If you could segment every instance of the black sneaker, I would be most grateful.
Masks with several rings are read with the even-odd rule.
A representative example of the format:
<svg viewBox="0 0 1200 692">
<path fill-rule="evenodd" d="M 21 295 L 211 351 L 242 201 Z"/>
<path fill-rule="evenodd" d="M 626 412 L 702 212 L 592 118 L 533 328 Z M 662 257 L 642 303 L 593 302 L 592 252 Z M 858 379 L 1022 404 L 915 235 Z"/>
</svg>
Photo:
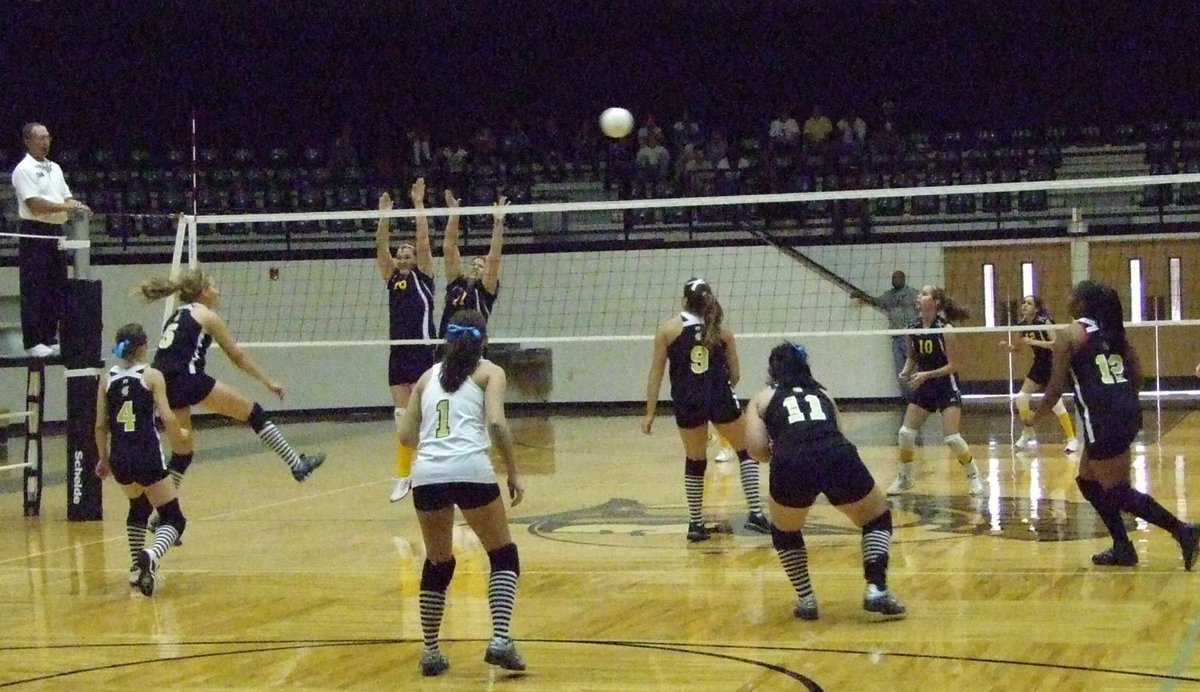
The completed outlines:
<svg viewBox="0 0 1200 692">
<path fill-rule="evenodd" d="M 143 595 L 149 597 L 153 595 L 156 584 L 156 571 L 157 565 L 152 553 L 148 550 L 142 550 L 138 555 L 136 563 L 138 570 L 138 577 L 135 585 Z"/>
<path fill-rule="evenodd" d="M 762 512 L 754 512 L 748 514 L 747 518 L 744 524 L 744 528 L 755 533 L 766 534 L 771 534 L 771 525 L 769 521 Z"/>
<path fill-rule="evenodd" d="M 420 661 L 420 669 L 423 676 L 429 677 L 439 675 L 447 670 L 450 666 L 447 658 L 437 649 L 425 649 L 422 654 Z"/>
<path fill-rule="evenodd" d="M 513 642 L 509 639 L 502 642 L 494 640 L 490 643 L 486 651 L 484 659 L 485 663 L 498 666 L 506 670 L 515 671 L 524 671 L 526 667 L 525 663 L 517 651 Z"/>
<path fill-rule="evenodd" d="M 1198 552 L 1200 549 L 1200 524 L 1185 524 L 1175 536 L 1181 547 L 1185 570 L 1191 571 L 1196 561 Z"/>
<path fill-rule="evenodd" d="M 310 455 L 306 454 L 300 455 L 300 461 L 298 466 L 292 470 L 292 474 L 297 482 L 303 482 L 320 466 L 324 463 L 326 456 L 324 453 L 315 453 Z"/>
<path fill-rule="evenodd" d="M 810 595 L 806 597 L 799 598 L 793 610 L 794 616 L 802 620 L 811 621 L 817 620 L 819 616 L 818 605 L 815 595 Z"/>
<path fill-rule="evenodd" d="M 1100 566 L 1136 566 L 1138 563 L 1138 557 L 1136 551 L 1131 543 L 1123 543 L 1119 544 L 1115 544 L 1112 548 L 1093 555 L 1092 560 L 1093 564 Z M 1186 552 L 1185 554 L 1185 566 L 1186 564 Z"/>
<path fill-rule="evenodd" d="M 708 540 L 711 536 L 709 531 L 703 522 L 693 522 L 688 524 L 687 539 L 690 542 L 698 542 Z"/>
<path fill-rule="evenodd" d="M 892 617 L 903 617 L 906 613 L 906 608 L 890 591 L 881 591 L 873 584 L 868 583 L 864 594 L 863 605 L 864 610 Z"/>
</svg>

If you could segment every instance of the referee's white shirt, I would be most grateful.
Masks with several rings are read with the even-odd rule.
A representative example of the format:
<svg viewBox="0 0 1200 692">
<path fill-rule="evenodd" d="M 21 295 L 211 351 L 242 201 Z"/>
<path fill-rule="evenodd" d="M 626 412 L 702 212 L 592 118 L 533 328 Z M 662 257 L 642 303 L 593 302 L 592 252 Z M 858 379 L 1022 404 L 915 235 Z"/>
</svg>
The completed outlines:
<svg viewBox="0 0 1200 692">
<path fill-rule="evenodd" d="M 480 483 L 497 483 L 488 453 L 490 442 L 484 418 L 484 392 L 470 376 L 454 393 L 446 393 L 439 383 L 439 375 L 442 365 L 437 363 L 421 396 L 421 422 L 418 447 L 412 470 L 413 487 L 441 483 L 459 482 Z"/>
<path fill-rule="evenodd" d="M 12 174 L 12 182 L 18 202 L 18 214 L 21 219 L 59 225 L 65 224 L 68 219 L 68 212 L 56 212 L 44 214 L 34 214 L 27 205 L 27 200 L 36 197 L 55 203 L 62 203 L 71 198 L 72 194 L 66 183 L 61 167 L 48 159 L 39 161 L 27 153 L 23 160 L 17 165 Z"/>
</svg>

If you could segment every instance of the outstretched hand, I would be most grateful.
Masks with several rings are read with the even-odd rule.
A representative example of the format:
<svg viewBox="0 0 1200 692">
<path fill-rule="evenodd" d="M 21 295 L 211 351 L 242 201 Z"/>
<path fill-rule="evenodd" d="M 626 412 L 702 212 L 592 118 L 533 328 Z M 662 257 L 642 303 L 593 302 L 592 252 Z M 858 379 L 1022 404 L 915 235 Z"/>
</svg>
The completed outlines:
<svg viewBox="0 0 1200 692">
<path fill-rule="evenodd" d="M 282 401 L 284 398 L 285 390 L 282 384 L 273 380 L 269 380 L 266 384 L 266 388 L 278 397 Z"/>
<path fill-rule="evenodd" d="M 410 190 L 410 196 L 413 203 L 414 207 L 419 207 L 424 205 L 425 195 L 425 182 L 423 177 L 418 177 L 413 183 Z"/>
<path fill-rule="evenodd" d="M 460 206 L 460 200 L 455 197 L 453 191 L 447 188 L 444 193 L 445 200 L 447 207 L 456 208 Z"/>
<path fill-rule="evenodd" d="M 498 199 L 493 208 L 493 213 L 494 221 L 498 222 L 502 222 L 507 212 L 507 209 L 509 202 L 507 197 L 502 195 Z"/>
<path fill-rule="evenodd" d="M 393 207 L 393 200 L 390 194 L 386 190 L 379 196 L 378 209 L 382 211 L 391 210 Z"/>
</svg>

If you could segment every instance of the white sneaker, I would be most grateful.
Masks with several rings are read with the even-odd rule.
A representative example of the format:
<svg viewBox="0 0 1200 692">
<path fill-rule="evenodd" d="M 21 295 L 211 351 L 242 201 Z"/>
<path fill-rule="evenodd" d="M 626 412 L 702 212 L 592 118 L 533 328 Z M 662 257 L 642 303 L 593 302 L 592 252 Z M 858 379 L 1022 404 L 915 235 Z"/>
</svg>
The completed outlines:
<svg viewBox="0 0 1200 692">
<path fill-rule="evenodd" d="M 887 495 L 899 495 L 908 492 L 914 488 L 915 483 L 910 473 L 901 471 L 893 482 L 889 487 L 887 491 Z"/>
<path fill-rule="evenodd" d="M 984 485 L 980 476 L 977 473 L 976 475 L 967 477 L 968 494 L 973 497 L 979 497 L 985 495 Z"/>
<path fill-rule="evenodd" d="M 722 447 L 717 453 L 714 458 L 716 462 L 726 462 L 731 460 L 734 456 L 732 448 L 722 446 Z"/>
<path fill-rule="evenodd" d="M 389 497 L 389 501 L 393 503 L 403 499 L 410 491 L 412 487 L 411 477 L 404 477 L 402 478 L 394 478 L 394 482 L 392 491 Z"/>
<path fill-rule="evenodd" d="M 1014 443 L 1014 447 L 1021 449 L 1034 445 L 1034 432 L 1029 428 L 1025 428 L 1022 433 Z"/>
<path fill-rule="evenodd" d="M 51 351 L 51 355 L 56 356 L 61 355 L 61 347 L 59 343 L 54 343 L 49 346 Z"/>
<path fill-rule="evenodd" d="M 1065 450 L 1067 454 L 1073 454 L 1079 451 L 1080 448 L 1078 440 L 1076 438 L 1072 438 L 1066 441 Z"/>
<path fill-rule="evenodd" d="M 44 344 L 38 344 L 27 350 L 29 356 L 37 358 L 46 358 L 55 355 L 55 351 L 50 347 Z"/>
</svg>

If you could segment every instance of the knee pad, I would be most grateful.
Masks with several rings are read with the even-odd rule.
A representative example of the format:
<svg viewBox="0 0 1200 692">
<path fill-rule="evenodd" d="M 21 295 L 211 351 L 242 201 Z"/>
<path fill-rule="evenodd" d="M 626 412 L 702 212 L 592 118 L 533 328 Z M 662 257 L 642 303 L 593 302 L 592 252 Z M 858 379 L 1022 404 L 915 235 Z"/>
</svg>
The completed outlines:
<svg viewBox="0 0 1200 692">
<path fill-rule="evenodd" d="M 805 547 L 805 542 L 803 534 L 801 530 L 795 531 L 781 531 L 772 523 L 771 527 L 772 545 L 777 550 L 798 550 Z"/>
<path fill-rule="evenodd" d="M 129 510 L 127 516 L 127 524 L 130 525 L 145 527 L 153 510 L 153 506 L 143 493 L 140 497 L 129 499 Z"/>
<path fill-rule="evenodd" d="M 399 431 L 401 422 L 405 414 L 405 408 L 398 407 L 394 409 L 394 421 L 397 431 Z"/>
<path fill-rule="evenodd" d="M 455 571 L 456 561 L 452 556 L 448 562 L 436 564 L 427 559 L 424 561 L 420 586 L 421 591 L 430 591 L 442 593 L 446 591 Z"/>
<path fill-rule="evenodd" d="M 702 477 L 705 475 L 707 463 L 707 459 L 697 459 L 685 458 L 685 476 L 697 476 Z"/>
<path fill-rule="evenodd" d="M 892 514 L 890 510 L 885 510 L 882 514 L 863 525 L 861 528 L 863 535 L 877 531 L 883 531 L 891 533 L 893 528 L 892 518 Z"/>
<path fill-rule="evenodd" d="M 519 576 L 520 570 L 518 547 L 514 543 L 510 543 L 502 547 L 487 553 L 489 558 L 492 572 L 506 571 L 510 571 Z"/>
<path fill-rule="evenodd" d="M 906 426 L 902 425 L 899 430 L 898 435 L 898 442 L 899 448 L 903 451 L 915 451 L 917 431 Z"/>
<path fill-rule="evenodd" d="M 187 521 L 182 512 L 179 505 L 178 499 L 174 499 L 156 508 L 162 524 L 173 526 L 181 537 L 184 532 Z"/>
<path fill-rule="evenodd" d="M 253 404 L 252 409 L 248 418 L 248 422 L 254 431 L 258 433 L 267 425 L 269 421 L 263 408 L 257 402 Z"/>
<path fill-rule="evenodd" d="M 1057 415 L 1062 415 L 1068 413 L 1064 403 L 1061 397 L 1052 408 L 1052 411 Z"/>
<path fill-rule="evenodd" d="M 957 456 L 961 457 L 969 453 L 969 446 L 959 433 L 955 433 L 944 438 L 945 443 Z"/>
</svg>

